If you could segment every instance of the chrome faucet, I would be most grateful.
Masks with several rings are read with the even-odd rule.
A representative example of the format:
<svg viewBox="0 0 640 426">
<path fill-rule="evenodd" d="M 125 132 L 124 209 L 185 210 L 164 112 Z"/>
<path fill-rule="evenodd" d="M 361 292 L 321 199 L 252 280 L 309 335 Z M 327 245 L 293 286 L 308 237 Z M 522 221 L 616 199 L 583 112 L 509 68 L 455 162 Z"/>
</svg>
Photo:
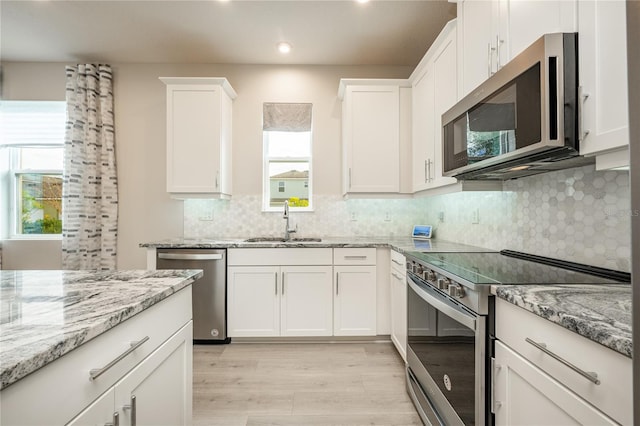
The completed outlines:
<svg viewBox="0 0 640 426">
<path fill-rule="evenodd" d="M 283 218 L 286 219 L 286 222 L 284 238 L 285 242 L 290 240 L 290 234 L 292 233 L 296 233 L 297 231 L 297 223 L 295 228 L 291 229 L 290 227 L 289 220 L 289 205 L 288 200 L 284 200 L 284 211 Z"/>
</svg>

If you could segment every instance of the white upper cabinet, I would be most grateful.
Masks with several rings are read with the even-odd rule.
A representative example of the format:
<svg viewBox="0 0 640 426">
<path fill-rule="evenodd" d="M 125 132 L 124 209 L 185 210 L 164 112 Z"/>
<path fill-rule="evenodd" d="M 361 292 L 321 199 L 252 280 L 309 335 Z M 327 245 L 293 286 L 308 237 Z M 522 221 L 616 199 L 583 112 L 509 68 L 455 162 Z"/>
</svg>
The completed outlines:
<svg viewBox="0 0 640 426">
<path fill-rule="evenodd" d="M 466 95 L 545 33 L 576 31 L 577 11 L 576 0 L 458 0 L 459 72 L 460 99 Z"/>
<path fill-rule="evenodd" d="M 626 6 L 623 0 L 578 0 L 579 40 L 580 82 L 582 93 L 582 139 L 579 150 L 582 155 L 596 155 L 596 168 L 603 169 L 629 165 L 628 150 L 629 139 L 628 130 L 628 104 L 626 24 Z"/>
<path fill-rule="evenodd" d="M 413 154 L 413 193 L 458 182 L 455 178 L 446 177 L 442 176 L 442 128 L 441 115 L 457 102 L 457 80 L 456 76 L 457 64 L 456 26 L 454 21 L 450 21 L 429 50 L 410 78 L 413 90 L 412 96 L 413 132 L 412 138 Z"/>
<path fill-rule="evenodd" d="M 401 190 L 400 181 L 400 165 L 401 135 L 410 134 L 406 131 L 401 131 L 401 123 L 407 123 L 407 120 L 401 119 L 401 112 L 406 115 L 406 97 L 401 96 L 401 89 L 408 86 L 407 80 L 379 80 L 343 79 L 340 83 L 339 96 L 342 101 L 343 184 L 343 195 L 399 194 Z"/>
<path fill-rule="evenodd" d="M 236 93 L 225 78 L 196 78 L 160 77 L 167 86 L 167 191 L 177 198 L 231 198 L 231 159 L 232 103 Z"/>
</svg>

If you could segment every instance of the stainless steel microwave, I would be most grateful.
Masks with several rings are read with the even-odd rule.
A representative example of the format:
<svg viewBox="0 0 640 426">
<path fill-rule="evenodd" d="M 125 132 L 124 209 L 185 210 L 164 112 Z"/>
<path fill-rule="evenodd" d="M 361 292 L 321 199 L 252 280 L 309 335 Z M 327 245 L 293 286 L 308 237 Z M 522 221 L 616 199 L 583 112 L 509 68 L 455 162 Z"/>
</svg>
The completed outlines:
<svg viewBox="0 0 640 426">
<path fill-rule="evenodd" d="M 579 147 L 578 38 L 576 33 L 556 33 L 544 35 L 455 105 L 442 115 L 443 147 L 443 175 L 456 177 L 460 180 L 505 180 L 585 164 L 594 160 L 579 156 Z"/>
</svg>

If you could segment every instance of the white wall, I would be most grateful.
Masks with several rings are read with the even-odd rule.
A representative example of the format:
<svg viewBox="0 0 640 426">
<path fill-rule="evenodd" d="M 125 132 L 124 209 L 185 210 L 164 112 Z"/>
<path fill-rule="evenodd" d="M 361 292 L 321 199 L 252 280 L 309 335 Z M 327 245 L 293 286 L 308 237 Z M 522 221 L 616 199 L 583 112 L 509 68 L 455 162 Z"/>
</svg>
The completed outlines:
<svg viewBox="0 0 640 426">
<path fill-rule="evenodd" d="M 146 264 L 145 252 L 137 246 L 143 242 L 183 236 L 183 202 L 171 199 L 165 191 L 165 135 L 165 86 L 157 77 L 164 76 L 206 76 L 227 77 L 239 96 L 234 103 L 233 124 L 233 193 L 239 195 L 256 195 L 262 192 L 262 145 L 261 126 L 262 102 L 313 102 L 314 126 L 313 156 L 314 160 L 314 190 L 317 195 L 340 195 L 340 107 L 337 95 L 339 78 L 405 78 L 412 72 L 410 67 L 283 66 L 188 64 L 112 64 L 114 71 L 114 91 L 119 193 L 118 269 L 144 268 Z M 3 95 L 5 99 L 20 100 L 64 100 L 64 64 L 18 63 L 3 63 Z M 41 245 L 55 257 L 59 249 L 48 242 Z M 32 261 L 35 268 L 40 263 L 39 256 Z M 4 244 L 3 251 L 5 258 L 10 256 Z"/>
</svg>

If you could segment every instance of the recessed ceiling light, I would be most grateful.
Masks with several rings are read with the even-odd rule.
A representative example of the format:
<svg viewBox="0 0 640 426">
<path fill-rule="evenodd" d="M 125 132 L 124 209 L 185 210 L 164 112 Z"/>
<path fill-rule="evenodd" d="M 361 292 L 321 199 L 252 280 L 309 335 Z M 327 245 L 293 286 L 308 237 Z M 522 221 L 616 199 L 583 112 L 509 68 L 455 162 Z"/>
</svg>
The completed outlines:
<svg viewBox="0 0 640 426">
<path fill-rule="evenodd" d="M 285 42 L 282 42 L 278 43 L 277 47 L 280 53 L 286 54 L 290 52 L 291 50 L 291 46 L 289 43 Z"/>
</svg>

